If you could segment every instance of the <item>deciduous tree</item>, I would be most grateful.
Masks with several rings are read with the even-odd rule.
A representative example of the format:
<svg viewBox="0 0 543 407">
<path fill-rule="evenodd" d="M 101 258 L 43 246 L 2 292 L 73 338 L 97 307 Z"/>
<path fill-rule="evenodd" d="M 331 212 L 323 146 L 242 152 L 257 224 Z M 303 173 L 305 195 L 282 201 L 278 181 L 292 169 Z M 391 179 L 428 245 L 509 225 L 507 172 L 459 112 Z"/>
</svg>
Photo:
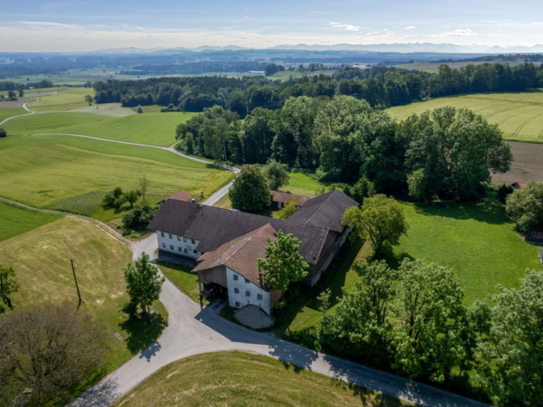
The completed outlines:
<svg viewBox="0 0 543 407">
<path fill-rule="evenodd" d="M 519 231 L 526 234 L 530 233 L 532 230 L 539 231 L 543 231 L 543 183 L 531 182 L 522 190 L 517 190 L 507 197 L 506 211 Z"/>
<path fill-rule="evenodd" d="M 290 178 L 286 164 L 282 164 L 274 159 L 270 159 L 265 167 L 264 172 L 268 180 L 268 185 L 270 190 L 274 191 L 278 190 L 282 186 L 288 185 Z"/>
<path fill-rule="evenodd" d="M 138 199 L 140 195 L 141 197 L 141 191 L 137 190 L 133 190 L 126 192 L 124 195 L 126 199 L 127 202 L 129 202 L 131 208 L 135 207 L 134 206 L 134 204 Z"/>
<path fill-rule="evenodd" d="M 13 307 L 11 300 L 11 294 L 17 292 L 20 286 L 15 279 L 15 271 L 12 266 L 4 267 L 0 264 L 0 297 L 5 305 L 12 309 Z"/>
<path fill-rule="evenodd" d="M 250 165 L 242 168 L 241 172 L 236 178 L 232 186 L 229 191 L 229 196 L 231 200 L 233 208 L 245 211 L 257 211 L 263 209 L 266 205 L 270 203 L 270 192 L 268 188 L 267 180 L 264 174 L 258 166 Z"/>
<path fill-rule="evenodd" d="M 285 303 L 284 294 L 290 284 L 302 280 L 308 275 L 306 270 L 310 267 L 299 253 L 300 244 L 299 239 L 290 234 L 285 235 L 280 229 L 277 233 L 277 237 L 274 242 L 268 237 L 268 245 L 265 250 L 265 258 L 257 261 L 259 273 L 263 273 L 266 284 L 273 289 L 280 289 L 282 294 L 282 301 L 275 304 L 277 308 L 283 307 Z"/>
<path fill-rule="evenodd" d="M 146 178 L 145 173 L 139 180 L 140 189 L 142 194 L 142 200 L 144 204 L 145 202 L 145 195 L 151 183 L 149 179 Z"/>
<path fill-rule="evenodd" d="M 389 198 L 385 195 L 379 194 L 364 200 L 364 204 L 360 207 L 351 207 L 345 213 L 342 220 L 344 224 L 353 226 L 359 235 L 364 239 L 369 239 L 376 253 L 381 253 L 385 245 L 393 245 L 398 244 L 400 237 L 407 232 L 408 225 L 405 219 L 402 206 L 392 197 Z"/>
<path fill-rule="evenodd" d="M 124 270 L 125 280 L 127 284 L 127 291 L 131 302 L 139 304 L 146 313 L 150 312 L 148 308 L 153 301 L 158 300 L 165 278 L 160 276 L 157 267 L 149 263 L 149 255 L 142 253 L 142 256 L 133 263 L 128 263 Z"/>
<path fill-rule="evenodd" d="M 85 102 L 86 102 L 91 106 L 94 101 L 94 98 L 90 95 L 86 95 L 85 98 Z"/>
</svg>

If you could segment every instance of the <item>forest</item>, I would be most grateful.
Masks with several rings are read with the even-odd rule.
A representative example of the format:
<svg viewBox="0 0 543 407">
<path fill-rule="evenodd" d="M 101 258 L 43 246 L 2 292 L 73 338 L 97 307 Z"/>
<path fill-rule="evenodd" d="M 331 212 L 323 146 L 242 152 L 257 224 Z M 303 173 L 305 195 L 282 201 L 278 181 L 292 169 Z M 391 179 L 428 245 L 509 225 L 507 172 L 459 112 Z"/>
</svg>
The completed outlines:
<svg viewBox="0 0 543 407">
<path fill-rule="evenodd" d="M 98 82 L 94 84 L 96 103 L 119 102 L 128 107 L 157 104 L 165 106 L 171 104 L 189 112 L 201 112 L 206 108 L 217 105 L 237 113 L 243 118 L 257 107 L 274 110 L 281 109 L 289 98 L 302 96 L 330 98 L 336 95 L 346 95 L 367 100 L 373 108 L 382 108 L 409 103 L 427 98 L 463 94 L 487 92 L 518 92 L 543 86 L 543 68 L 527 63 L 513 67 L 503 64 L 496 64 L 469 65 L 457 70 L 443 64 L 435 74 L 419 71 L 409 71 L 392 67 L 378 66 L 363 70 L 356 68 L 344 67 L 332 75 L 319 75 L 291 78 L 285 82 L 259 77 L 227 78 L 219 76 L 188 78 L 154 78 L 136 81 L 116 81 Z"/>
</svg>

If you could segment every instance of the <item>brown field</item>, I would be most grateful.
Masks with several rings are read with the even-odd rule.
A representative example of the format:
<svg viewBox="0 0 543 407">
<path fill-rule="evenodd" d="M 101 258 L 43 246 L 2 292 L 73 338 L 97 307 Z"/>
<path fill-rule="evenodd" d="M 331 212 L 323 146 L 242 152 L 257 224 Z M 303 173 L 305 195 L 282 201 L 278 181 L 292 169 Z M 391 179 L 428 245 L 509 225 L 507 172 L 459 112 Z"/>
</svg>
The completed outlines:
<svg viewBox="0 0 543 407">
<path fill-rule="evenodd" d="M 502 174 L 496 174 L 492 176 L 492 182 L 500 184 L 504 183 L 509 184 L 516 182 L 523 183 L 527 183 L 533 181 L 543 182 L 543 144 L 538 144 L 515 142 L 510 142 L 510 143 L 514 157 L 514 161 L 509 172 Z"/>
<path fill-rule="evenodd" d="M 0 102 L 0 109 L 7 108 L 16 108 L 21 107 L 26 103 L 30 103 L 35 101 L 31 99 L 24 99 L 26 100 L 8 101 L 4 101 Z"/>
</svg>

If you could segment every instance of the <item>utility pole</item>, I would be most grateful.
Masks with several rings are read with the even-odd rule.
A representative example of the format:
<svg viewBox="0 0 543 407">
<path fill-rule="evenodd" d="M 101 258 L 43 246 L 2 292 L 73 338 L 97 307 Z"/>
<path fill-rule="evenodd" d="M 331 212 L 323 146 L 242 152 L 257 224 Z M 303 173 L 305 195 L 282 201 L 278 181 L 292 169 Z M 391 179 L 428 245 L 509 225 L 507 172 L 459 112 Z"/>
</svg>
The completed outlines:
<svg viewBox="0 0 543 407">
<path fill-rule="evenodd" d="M 70 259 L 73 273 L 75 283 L 79 300 L 78 305 L 79 307 L 83 302 L 83 300 L 81 298 L 81 297 L 77 281 L 76 276 L 73 260 L 72 258 Z"/>
</svg>

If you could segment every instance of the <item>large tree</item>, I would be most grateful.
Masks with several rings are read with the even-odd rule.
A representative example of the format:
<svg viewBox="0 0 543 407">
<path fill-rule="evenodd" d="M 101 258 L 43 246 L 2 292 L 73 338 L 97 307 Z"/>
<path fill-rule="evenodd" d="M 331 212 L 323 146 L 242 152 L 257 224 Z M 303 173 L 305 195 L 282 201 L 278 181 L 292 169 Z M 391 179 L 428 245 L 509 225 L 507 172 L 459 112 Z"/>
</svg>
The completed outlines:
<svg viewBox="0 0 543 407">
<path fill-rule="evenodd" d="M 464 343 L 460 334 L 466 311 L 462 303 L 464 295 L 453 272 L 438 265 L 421 260 L 404 259 L 398 271 L 399 281 L 398 294 L 394 301 L 394 312 L 399 323 L 394 336 L 395 360 L 393 367 L 407 374 L 412 378 L 420 376 L 428 377 L 433 381 L 442 383 L 451 376 L 452 369 L 460 364 L 466 357 Z"/>
<path fill-rule="evenodd" d="M 522 190 L 515 190 L 512 194 L 507 197 L 506 206 L 506 211 L 519 231 L 526 234 L 532 231 L 543 231 L 543 183 L 531 182 Z"/>
<path fill-rule="evenodd" d="M 521 281 L 521 289 L 509 289 L 499 286 L 501 293 L 491 297 L 495 305 L 492 309 L 492 326 L 489 334 L 482 336 L 476 354 L 482 362 L 478 368 L 476 379 L 488 392 L 496 405 L 507 405 L 512 402 L 523 402 L 523 405 L 535 406 L 540 405 L 543 397 L 543 272 L 526 271 L 525 276 Z"/>
<path fill-rule="evenodd" d="M 264 172 L 268 180 L 268 185 L 271 190 L 277 190 L 283 186 L 288 185 L 290 178 L 288 171 L 288 167 L 273 159 L 270 159 L 264 169 Z"/>
<path fill-rule="evenodd" d="M 124 270 L 125 280 L 127 284 L 127 291 L 131 302 L 139 304 L 146 314 L 149 312 L 149 305 L 154 301 L 158 300 L 165 278 L 160 276 L 157 267 L 149 263 L 150 256 L 142 252 L 142 256 L 133 263 L 128 263 Z"/>
<path fill-rule="evenodd" d="M 11 294 L 17 292 L 20 286 L 14 278 L 15 276 L 15 271 L 12 266 L 4 267 L 0 264 L 0 298 L 5 305 L 10 309 L 14 309 L 11 300 Z"/>
<path fill-rule="evenodd" d="M 266 284 L 273 289 L 281 290 L 282 296 L 281 302 L 276 303 L 276 308 L 281 308 L 285 303 L 284 294 L 290 284 L 302 280 L 308 275 L 306 270 L 310 267 L 299 253 L 300 244 L 299 239 L 290 234 L 285 235 L 280 229 L 274 242 L 268 237 L 268 245 L 265 249 L 265 258 L 257 261 L 259 273 L 263 273 Z"/>
<path fill-rule="evenodd" d="M 502 138 L 502 133 L 497 124 L 491 125 L 483 117 L 465 109 L 457 109 L 453 107 L 445 107 L 425 112 L 418 116 L 414 115 L 402 124 L 399 132 L 410 139 L 410 143 L 406 153 L 405 167 L 408 177 L 409 190 L 413 197 L 423 200 L 432 200 L 435 196 L 445 199 L 465 200 L 477 197 L 482 183 L 490 183 L 491 173 L 508 172 L 513 158 L 510 147 Z"/>
<path fill-rule="evenodd" d="M 270 193 L 267 180 L 261 169 L 254 165 L 244 166 L 234 181 L 232 186 L 229 191 L 229 195 L 233 208 L 245 211 L 257 211 L 263 209 L 266 205 L 270 203 Z"/>
<path fill-rule="evenodd" d="M 382 252 L 386 245 L 393 245 L 398 244 L 400 237 L 407 232 L 408 225 L 405 219 L 402 206 L 393 198 L 382 194 L 377 195 L 364 199 L 364 204 L 360 207 L 352 207 L 347 210 L 343 217 L 343 223 L 354 227 L 357 232 L 364 239 L 369 239 L 376 253 Z"/>
<path fill-rule="evenodd" d="M 107 348 L 104 338 L 112 334 L 105 331 L 103 325 L 83 310 L 74 308 L 70 303 L 62 304 L 43 304 L 20 308 L 0 318 L 0 404 L 5 406 L 26 405 L 44 406 L 55 400 L 54 405 L 62 405 L 72 397 L 74 389 L 78 386 L 88 386 L 93 372 L 103 365 Z"/>
<path fill-rule="evenodd" d="M 325 313 L 319 325 L 321 342 L 329 348 L 341 354 L 352 356 L 361 360 L 369 360 L 382 366 L 387 366 L 391 360 L 390 347 L 390 342 L 393 326 L 389 318 L 389 313 L 396 291 L 397 272 L 387 266 L 386 261 L 369 264 L 362 262 L 356 263 L 353 268 L 361 277 L 355 284 L 354 290 L 344 291 L 342 300 L 335 309 L 334 313 Z"/>
</svg>

